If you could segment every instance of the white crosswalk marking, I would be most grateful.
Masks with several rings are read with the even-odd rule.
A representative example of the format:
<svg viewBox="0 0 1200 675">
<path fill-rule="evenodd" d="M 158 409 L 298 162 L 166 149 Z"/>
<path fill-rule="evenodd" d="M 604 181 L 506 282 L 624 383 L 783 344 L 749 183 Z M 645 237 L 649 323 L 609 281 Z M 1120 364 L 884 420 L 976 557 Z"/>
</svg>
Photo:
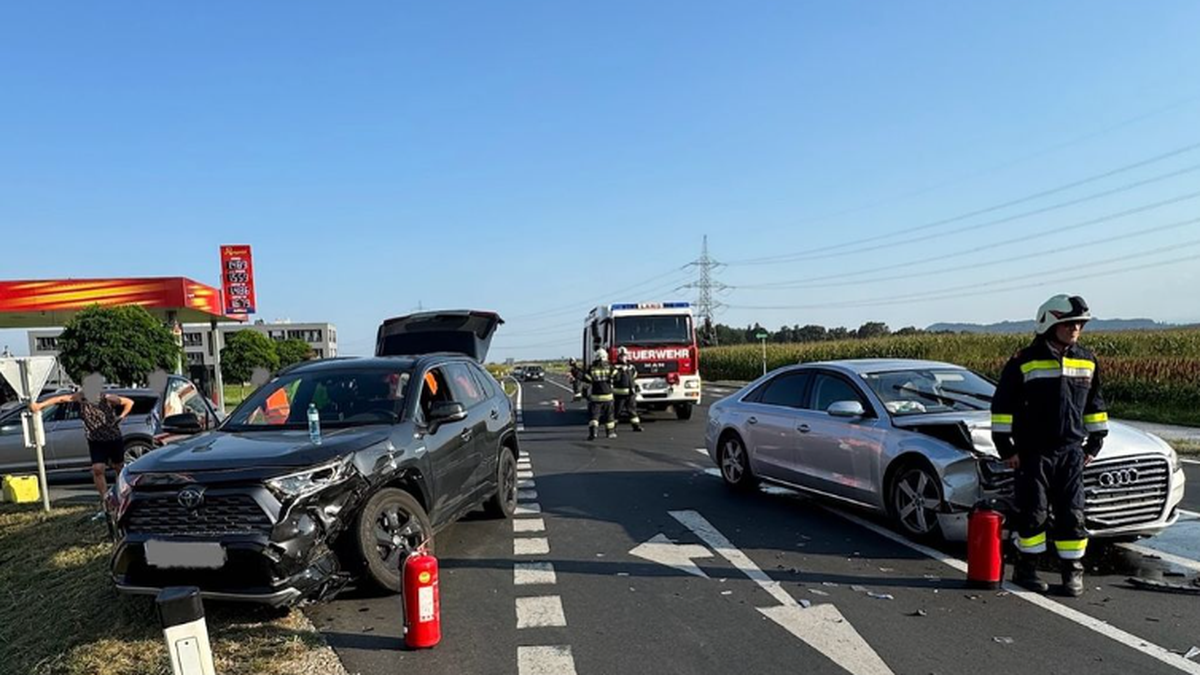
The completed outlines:
<svg viewBox="0 0 1200 675">
<path fill-rule="evenodd" d="M 531 490 L 518 490 L 518 500 L 523 501 L 533 501 L 538 498 L 538 494 L 536 490 L 529 489 Z"/>
<path fill-rule="evenodd" d="M 544 520 L 540 518 L 532 519 L 512 519 L 514 533 L 524 533 L 543 532 L 545 528 Z"/>
<path fill-rule="evenodd" d="M 522 538 L 514 539 L 514 555 L 544 555 L 549 553 L 550 549 L 548 539 L 544 537 L 539 537 L 535 538 Z"/>
<path fill-rule="evenodd" d="M 514 585 L 554 585 L 557 581 L 553 564 L 548 562 L 517 562 L 514 566 Z"/>
<path fill-rule="evenodd" d="M 569 646 L 523 646 L 518 648 L 518 675 L 576 675 L 575 667 L 572 653 Z"/>
<path fill-rule="evenodd" d="M 540 514 L 542 511 L 540 504 L 534 502 L 529 503 L 520 503 L 516 508 L 515 515 L 531 515 Z"/>
</svg>

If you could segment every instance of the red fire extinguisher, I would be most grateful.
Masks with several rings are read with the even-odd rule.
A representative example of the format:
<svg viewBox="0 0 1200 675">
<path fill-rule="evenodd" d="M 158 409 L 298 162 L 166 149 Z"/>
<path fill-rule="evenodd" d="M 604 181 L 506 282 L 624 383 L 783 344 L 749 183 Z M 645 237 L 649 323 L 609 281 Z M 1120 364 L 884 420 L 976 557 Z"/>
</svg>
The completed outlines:
<svg viewBox="0 0 1200 675">
<path fill-rule="evenodd" d="M 405 641 L 408 648 L 415 649 L 431 648 L 441 641 L 438 565 L 437 559 L 422 548 L 407 557 L 403 565 L 403 593 L 405 628 Z"/>
<path fill-rule="evenodd" d="M 968 587 L 980 589 L 995 589 L 1000 587 L 1003 579 L 1002 530 L 1004 516 L 988 502 L 979 502 L 971 512 L 968 523 Z"/>
</svg>

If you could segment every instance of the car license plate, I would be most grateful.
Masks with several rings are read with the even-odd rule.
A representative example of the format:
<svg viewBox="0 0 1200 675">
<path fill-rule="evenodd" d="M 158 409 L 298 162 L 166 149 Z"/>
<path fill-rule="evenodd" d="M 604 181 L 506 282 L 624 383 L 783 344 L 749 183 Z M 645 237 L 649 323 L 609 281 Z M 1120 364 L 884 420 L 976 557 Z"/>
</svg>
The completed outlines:
<svg viewBox="0 0 1200 675">
<path fill-rule="evenodd" d="M 144 545 L 145 558 L 148 565 L 159 568 L 217 569 L 226 563 L 226 551 L 221 544 L 213 542 L 176 542 L 156 540 L 148 540 Z"/>
</svg>

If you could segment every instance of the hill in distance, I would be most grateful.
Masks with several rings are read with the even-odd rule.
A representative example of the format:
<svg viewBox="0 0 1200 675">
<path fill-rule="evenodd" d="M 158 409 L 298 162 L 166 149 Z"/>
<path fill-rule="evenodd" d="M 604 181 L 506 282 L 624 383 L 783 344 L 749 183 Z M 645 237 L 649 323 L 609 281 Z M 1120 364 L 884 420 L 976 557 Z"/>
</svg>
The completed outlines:
<svg viewBox="0 0 1200 675">
<path fill-rule="evenodd" d="M 996 333 L 1005 334 L 1034 332 L 1035 322 L 1031 320 L 1025 321 L 1006 321 L 989 324 L 959 323 L 936 323 L 929 326 L 926 330 L 933 332 L 944 331 L 974 333 Z M 1164 323 L 1149 319 L 1137 319 L 1094 319 L 1088 323 L 1087 330 L 1093 332 L 1127 331 L 1134 330 L 1161 330 L 1181 327 L 1183 325 Z"/>
</svg>

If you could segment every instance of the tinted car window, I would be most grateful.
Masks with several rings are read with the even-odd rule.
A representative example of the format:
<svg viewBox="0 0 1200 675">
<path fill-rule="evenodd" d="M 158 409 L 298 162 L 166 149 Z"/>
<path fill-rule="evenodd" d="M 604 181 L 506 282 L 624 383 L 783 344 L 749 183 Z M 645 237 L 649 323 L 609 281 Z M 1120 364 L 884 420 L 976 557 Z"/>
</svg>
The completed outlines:
<svg viewBox="0 0 1200 675">
<path fill-rule="evenodd" d="M 480 386 L 465 364 L 455 363 L 446 366 L 445 370 L 449 377 L 452 389 L 455 393 L 455 399 L 461 402 L 465 407 L 470 408 L 486 400 Z"/>
<path fill-rule="evenodd" d="M 409 373 L 388 369 L 348 369 L 343 370 L 323 370 L 294 373 L 277 378 L 256 390 L 230 417 L 224 429 L 236 431 L 258 428 L 305 428 L 307 423 L 307 410 L 310 403 L 317 409 L 322 425 L 347 426 L 395 422 L 402 411 L 403 397 Z"/>
<path fill-rule="evenodd" d="M 476 380 L 480 386 L 485 398 L 490 398 L 496 394 L 494 385 L 495 379 L 487 372 L 479 367 L 469 366 Z"/>
<path fill-rule="evenodd" d="M 158 398 L 154 396 L 128 396 L 135 403 L 129 415 L 146 415 L 151 413 L 155 410 Z"/>
<path fill-rule="evenodd" d="M 866 408 L 866 403 L 852 385 L 839 377 L 827 374 L 818 374 L 814 382 L 811 399 L 812 403 L 811 408 L 820 411 L 826 411 L 833 403 L 841 401 L 858 401 Z"/>
<path fill-rule="evenodd" d="M 803 406 L 805 389 L 810 377 L 809 373 L 800 372 L 798 373 L 785 373 L 773 379 L 764 386 L 758 398 L 759 403 L 771 405 L 776 405 L 799 408 Z"/>
</svg>

